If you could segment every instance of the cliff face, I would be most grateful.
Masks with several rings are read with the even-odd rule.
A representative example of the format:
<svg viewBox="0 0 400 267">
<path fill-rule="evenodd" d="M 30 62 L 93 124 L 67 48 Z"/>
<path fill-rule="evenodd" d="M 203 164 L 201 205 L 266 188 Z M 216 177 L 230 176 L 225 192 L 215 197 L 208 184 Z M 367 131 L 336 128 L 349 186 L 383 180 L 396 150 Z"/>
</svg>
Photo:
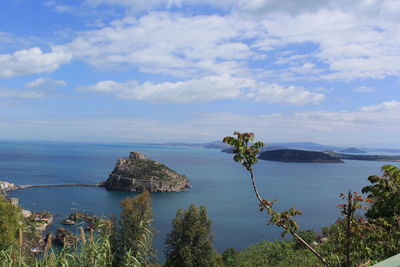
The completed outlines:
<svg viewBox="0 0 400 267">
<path fill-rule="evenodd" d="M 107 189 L 134 192 L 141 192 L 145 190 L 152 192 L 176 192 L 183 191 L 189 188 L 189 182 L 187 177 L 179 174 L 164 165 L 146 157 L 142 154 L 137 152 L 131 152 L 129 158 L 120 158 L 117 163 L 114 169 L 107 180 L 103 184 Z"/>
</svg>

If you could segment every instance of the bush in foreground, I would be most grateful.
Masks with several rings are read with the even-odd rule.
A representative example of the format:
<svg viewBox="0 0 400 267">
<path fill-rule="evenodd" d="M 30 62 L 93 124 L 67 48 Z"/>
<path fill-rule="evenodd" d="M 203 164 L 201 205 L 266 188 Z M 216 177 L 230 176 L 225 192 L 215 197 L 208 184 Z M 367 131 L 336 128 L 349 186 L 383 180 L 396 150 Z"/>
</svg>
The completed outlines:
<svg viewBox="0 0 400 267">
<path fill-rule="evenodd" d="M 211 221 L 207 215 L 206 208 L 202 206 L 198 209 L 195 205 L 191 204 L 187 210 L 185 211 L 179 209 L 176 214 L 176 218 L 172 221 L 172 231 L 167 236 L 165 243 L 167 245 L 166 258 L 166 266 L 204 267 L 218 266 L 218 257 L 217 257 L 213 247 L 213 238 L 211 232 Z"/>
</svg>

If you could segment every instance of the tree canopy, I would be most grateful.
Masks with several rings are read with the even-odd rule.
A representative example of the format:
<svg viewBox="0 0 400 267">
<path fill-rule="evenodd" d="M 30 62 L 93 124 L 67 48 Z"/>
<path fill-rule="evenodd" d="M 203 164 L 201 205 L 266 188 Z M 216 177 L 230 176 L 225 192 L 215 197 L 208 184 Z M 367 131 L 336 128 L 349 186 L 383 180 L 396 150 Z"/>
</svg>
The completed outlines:
<svg viewBox="0 0 400 267">
<path fill-rule="evenodd" d="M 194 205 L 192 203 L 186 211 L 179 209 L 176 214 L 176 218 L 172 221 L 172 231 L 167 236 L 165 243 L 167 245 L 166 256 L 166 266 L 205 267 L 212 266 L 216 266 L 216 257 L 213 246 L 213 237 L 211 233 L 211 220 L 208 218 L 206 208 L 202 205 L 199 209 Z"/>
</svg>

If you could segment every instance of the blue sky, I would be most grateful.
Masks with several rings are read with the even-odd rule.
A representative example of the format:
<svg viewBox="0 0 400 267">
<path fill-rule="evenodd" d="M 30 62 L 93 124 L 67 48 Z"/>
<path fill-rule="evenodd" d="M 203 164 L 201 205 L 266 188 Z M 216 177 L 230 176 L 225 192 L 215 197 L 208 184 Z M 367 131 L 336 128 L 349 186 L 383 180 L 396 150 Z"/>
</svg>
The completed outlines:
<svg viewBox="0 0 400 267">
<path fill-rule="evenodd" d="M 400 0 L 361 0 L 357 1 L 331 0 L 238 0 L 232 1 L 212 0 L 77 0 L 53 1 L 5 0 L 0 2 L 0 139 L 74 141 L 138 142 L 164 142 L 173 141 L 200 142 L 218 140 L 236 130 L 255 132 L 256 136 L 266 142 L 309 141 L 340 145 L 375 145 L 400 144 L 398 133 L 400 129 L 400 15 Z"/>
</svg>

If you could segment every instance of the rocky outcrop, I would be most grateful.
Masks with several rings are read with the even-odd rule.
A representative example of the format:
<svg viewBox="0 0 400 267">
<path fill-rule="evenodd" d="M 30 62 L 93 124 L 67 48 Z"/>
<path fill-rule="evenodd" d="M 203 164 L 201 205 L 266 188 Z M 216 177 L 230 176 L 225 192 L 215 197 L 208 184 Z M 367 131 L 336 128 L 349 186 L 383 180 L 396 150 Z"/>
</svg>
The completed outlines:
<svg viewBox="0 0 400 267">
<path fill-rule="evenodd" d="M 94 215 L 90 215 L 83 212 L 77 211 L 72 213 L 71 213 L 69 217 L 69 220 L 76 221 L 82 220 L 85 221 L 91 221 L 95 219 L 96 217 Z"/>
<path fill-rule="evenodd" d="M 55 245 L 64 246 L 72 246 L 77 244 L 77 239 L 73 233 L 69 231 L 64 228 L 60 227 L 61 228 L 57 228 L 57 231 L 55 237 L 53 241 Z"/>
<path fill-rule="evenodd" d="M 138 152 L 131 152 L 129 158 L 120 158 L 117 163 L 115 168 L 109 176 L 108 180 L 101 184 L 109 190 L 116 190 L 134 192 L 141 192 L 146 190 L 152 192 L 176 192 L 183 191 L 189 188 L 189 182 L 187 177 L 179 174 L 164 165 L 146 157 L 142 154 Z"/>
<path fill-rule="evenodd" d="M 74 225 L 76 222 L 72 220 L 68 219 L 65 219 L 61 221 L 61 224 L 66 225 Z"/>
<path fill-rule="evenodd" d="M 40 212 L 33 212 L 29 218 L 30 221 L 35 223 L 36 232 L 37 231 L 41 233 L 45 231 L 46 231 L 47 227 L 52 223 L 54 219 L 53 215 L 50 212 L 44 211 Z"/>
</svg>

